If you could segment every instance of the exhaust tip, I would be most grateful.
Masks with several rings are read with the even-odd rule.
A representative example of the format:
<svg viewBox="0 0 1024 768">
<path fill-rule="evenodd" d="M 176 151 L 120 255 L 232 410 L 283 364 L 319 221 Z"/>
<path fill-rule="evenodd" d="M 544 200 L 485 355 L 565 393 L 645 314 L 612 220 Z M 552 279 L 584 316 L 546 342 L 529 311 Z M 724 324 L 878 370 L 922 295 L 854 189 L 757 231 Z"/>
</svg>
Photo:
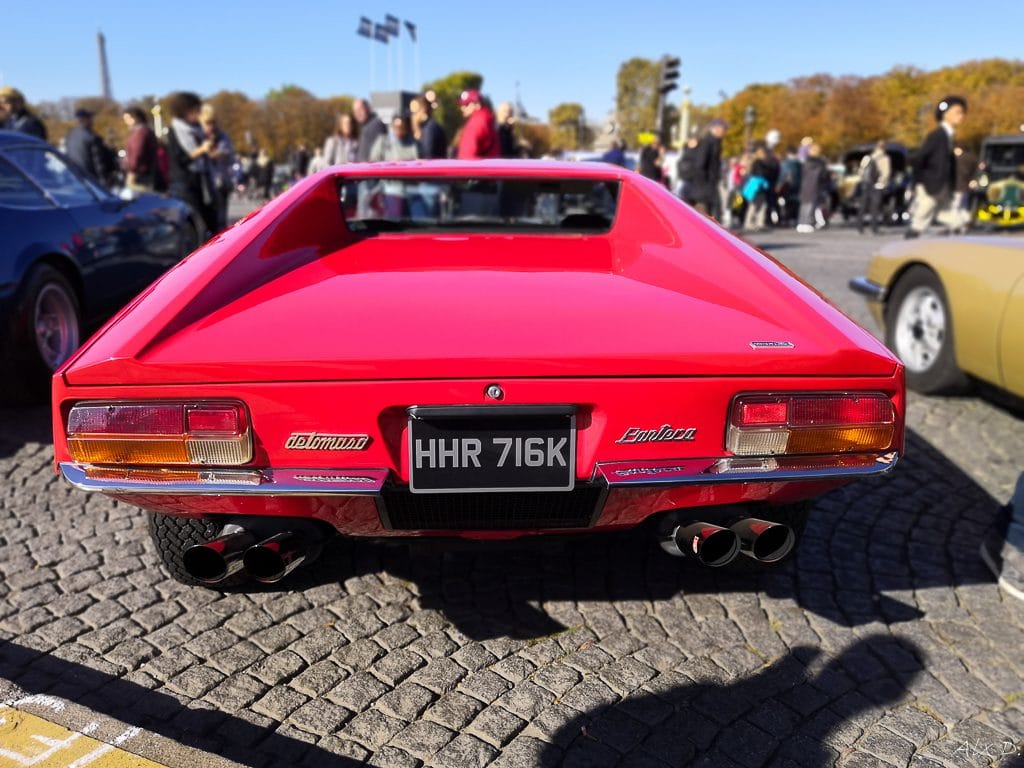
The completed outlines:
<svg viewBox="0 0 1024 768">
<path fill-rule="evenodd" d="M 784 524 L 752 518 L 740 521 L 731 527 L 741 541 L 741 551 L 746 555 L 760 562 L 773 563 L 785 558 L 794 548 L 796 539 L 793 529 Z"/>
<path fill-rule="evenodd" d="M 308 552 L 303 540 L 299 535 L 291 532 L 282 532 L 268 538 L 248 548 L 243 557 L 244 566 L 249 575 L 258 582 L 270 584 L 279 582 L 306 560 Z"/>
<path fill-rule="evenodd" d="M 187 547 L 182 556 L 182 563 L 187 573 L 198 581 L 208 584 L 215 584 L 238 572 L 242 566 L 241 556 L 243 551 L 253 543 L 254 539 L 252 535 L 238 526 L 229 525 L 225 527 L 221 535 L 208 542 Z"/>
<path fill-rule="evenodd" d="M 684 526 L 677 526 L 666 539 L 662 540 L 662 545 L 670 554 L 695 558 L 704 565 L 710 567 L 721 567 L 733 561 L 740 551 L 740 542 L 736 533 L 732 530 L 711 524 L 699 522 Z"/>
<path fill-rule="evenodd" d="M 280 555 L 276 551 L 257 545 L 250 548 L 244 555 L 244 562 L 246 570 L 251 577 L 260 582 L 267 583 L 274 583 L 284 578 L 286 566 Z"/>
<path fill-rule="evenodd" d="M 228 564 L 222 555 L 203 544 L 190 547 L 183 553 L 183 565 L 186 571 L 194 578 L 202 582 L 212 584 L 224 580 L 228 575 Z"/>
</svg>

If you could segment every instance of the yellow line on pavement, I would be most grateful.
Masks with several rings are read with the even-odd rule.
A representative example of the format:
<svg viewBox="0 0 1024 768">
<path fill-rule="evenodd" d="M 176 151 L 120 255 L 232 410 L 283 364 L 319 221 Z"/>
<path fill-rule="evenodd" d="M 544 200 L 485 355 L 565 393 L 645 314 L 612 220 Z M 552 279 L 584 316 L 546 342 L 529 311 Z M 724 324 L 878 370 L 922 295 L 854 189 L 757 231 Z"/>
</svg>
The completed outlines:
<svg viewBox="0 0 1024 768">
<path fill-rule="evenodd" d="M 139 728 L 127 728 L 106 743 L 89 736 L 99 727 L 97 723 L 89 723 L 78 732 L 67 730 L 40 717 L 5 705 L 0 705 L 0 768 L 162 768 L 160 764 L 126 752 L 119 747 L 129 742 L 141 732 Z"/>
</svg>

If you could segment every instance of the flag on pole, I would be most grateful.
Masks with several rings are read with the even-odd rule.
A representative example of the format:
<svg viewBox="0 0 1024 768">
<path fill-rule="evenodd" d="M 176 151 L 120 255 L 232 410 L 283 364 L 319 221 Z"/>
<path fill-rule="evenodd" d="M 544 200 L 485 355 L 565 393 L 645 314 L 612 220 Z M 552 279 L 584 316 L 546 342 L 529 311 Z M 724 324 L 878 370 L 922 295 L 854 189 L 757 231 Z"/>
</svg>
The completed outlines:
<svg viewBox="0 0 1024 768">
<path fill-rule="evenodd" d="M 385 17 L 385 27 L 389 35 L 396 37 L 399 35 L 400 29 L 400 22 L 399 18 L 388 13 Z"/>
<path fill-rule="evenodd" d="M 369 18 L 361 16 L 357 30 L 358 35 L 370 38 L 373 36 L 373 23 Z"/>
<path fill-rule="evenodd" d="M 385 44 L 389 42 L 390 36 L 385 26 L 381 24 L 374 24 L 374 39 Z"/>
<path fill-rule="evenodd" d="M 417 43 L 416 30 L 416 25 L 409 21 L 405 21 L 404 24 L 406 28 L 413 43 Z"/>
</svg>

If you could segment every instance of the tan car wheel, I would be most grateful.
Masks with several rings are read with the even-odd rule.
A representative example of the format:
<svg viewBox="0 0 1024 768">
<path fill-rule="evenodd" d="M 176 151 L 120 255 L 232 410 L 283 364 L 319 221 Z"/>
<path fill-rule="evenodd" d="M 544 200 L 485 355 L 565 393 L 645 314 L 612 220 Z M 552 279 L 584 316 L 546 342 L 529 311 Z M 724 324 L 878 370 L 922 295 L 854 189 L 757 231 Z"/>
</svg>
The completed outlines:
<svg viewBox="0 0 1024 768">
<path fill-rule="evenodd" d="M 966 388 L 967 378 L 956 365 L 953 330 L 953 319 L 942 283 L 934 272 L 923 266 L 914 266 L 901 276 L 887 302 L 886 321 L 886 343 L 906 366 L 907 387 L 925 394 L 954 393 Z"/>
</svg>

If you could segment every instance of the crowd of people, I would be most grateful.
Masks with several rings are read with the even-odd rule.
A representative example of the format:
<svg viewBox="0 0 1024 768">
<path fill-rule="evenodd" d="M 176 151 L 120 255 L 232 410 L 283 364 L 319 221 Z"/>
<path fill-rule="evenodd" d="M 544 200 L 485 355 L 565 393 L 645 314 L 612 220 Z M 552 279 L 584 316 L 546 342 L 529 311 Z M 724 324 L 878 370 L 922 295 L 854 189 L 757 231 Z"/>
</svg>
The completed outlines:
<svg viewBox="0 0 1024 768">
<path fill-rule="evenodd" d="M 213 235 L 226 227 L 229 196 L 237 190 L 254 199 L 267 199 L 275 193 L 279 182 L 276 163 L 266 148 L 237 153 L 230 138 L 218 125 L 215 109 L 194 93 L 182 91 L 169 96 L 170 123 L 163 137 L 158 137 L 150 125 L 146 110 L 134 104 L 124 108 L 123 119 L 129 130 L 125 145 L 119 153 L 99 136 L 93 127 L 94 113 L 82 107 L 74 112 L 75 124 L 63 140 L 62 148 L 95 183 L 110 188 L 117 186 L 136 191 L 164 191 L 188 202 Z M 457 100 L 464 121 L 451 141 L 434 115 L 438 95 L 430 91 L 411 99 L 407 110 L 396 113 L 386 125 L 366 98 L 355 99 L 352 110 L 338 115 L 332 133 L 311 153 L 303 142 L 289 154 L 286 184 L 339 163 L 449 158 L 472 159 L 527 157 L 528 149 L 518 142 L 513 129 L 516 114 L 510 102 L 500 103 L 495 111 L 489 99 L 476 89 L 466 89 Z M 12 87 L 0 88 L 0 128 L 22 132 L 47 140 L 46 125 L 27 109 L 23 94 Z"/>
<path fill-rule="evenodd" d="M 849 167 L 834 170 L 812 136 L 781 152 L 781 136 L 778 130 L 768 131 L 763 140 L 751 142 L 743 154 L 722 158 L 722 139 L 728 126 L 722 119 L 711 120 L 701 136 L 690 137 L 679 157 L 673 174 L 666 173 L 663 148 L 657 138 L 639 152 L 637 172 L 668 185 L 695 209 L 733 229 L 756 232 L 768 227 L 794 227 L 798 233 L 811 233 L 826 226 L 840 204 L 854 213 L 859 231 L 878 233 L 888 218 L 903 214 L 903 189 L 913 192 L 905 237 L 917 237 L 937 220 L 951 231 L 963 231 L 970 221 L 970 196 L 978 169 L 977 159 L 955 140 L 956 129 L 967 114 L 967 101 L 960 96 L 948 96 L 937 105 L 934 114 L 937 126 L 913 154 L 907 168 L 894 168 L 888 142 L 880 138 Z M 622 147 L 617 142 L 603 159 L 624 165 Z M 838 174 L 846 174 L 850 182 L 840 195 Z"/>
<path fill-rule="evenodd" d="M 124 108 L 123 119 L 130 132 L 120 157 L 93 129 L 93 114 L 85 108 L 75 111 L 76 123 L 64 139 L 64 151 L 96 182 L 105 186 L 121 185 L 134 191 L 165 191 L 188 202 L 202 218 L 211 234 L 225 229 L 231 192 L 244 189 L 251 196 L 267 199 L 275 192 L 275 161 L 264 148 L 239 154 L 218 124 L 214 108 L 193 93 L 182 91 L 169 97 L 170 125 L 162 142 L 149 124 L 146 110 L 134 105 Z M 721 144 L 729 125 L 718 117 L 708 123 L 702 135 L 689 138 L 674 167 L 665 171 L 665 149 L 657 138 L 640 149 L 636 171 L 671 187 L 686 202 L 727 227 L 755 232 L 768 227 L 792 227 L 806 234 L 826 226 L 838 203 L 837 179 L 818 143 L 810 136 L 783 151 L 778 130 L 769 130 L 762 141 L 750 142 L 744 153 L 724 159 Z M 456 100 L 464 121 L 453 138 L 433 116 L 439 100 L 432 90 L 415 97 L 385 124 L 367 99 L 354 99 L 352 110 L 338 115 L 332 132 L 311 153 L 303 142 L 290 155 L 290 182 L 340 163 L 452 158 L 471 159 L 529 157 L 529 147 L 516 140 L 514 109 L 508 101 L 494 106 L 478 89 L 467 89 Z M 935 109 L 936 126 L 912 157 L 913 199 L 906 236 L 915 238 L 938 217 L 953 231 L 965 228 L 970 217 L 967 200 L 977 162 L 955 142 L 955 131 L 968 112 L 965 99 L 949 95 Z M 902 169 L 894 168 L 885 140 L 879 139 L 848 172 L 857 176 L 854 206 L 859 230 L 878 232 L 884 221 L 883 208 Z M 45 124 L 27 109 L 23 93 L 9 86 L 0 88 L 0 127 L 48 139 Z M 616 138 L 602 160 L 627 166 L 624 142 Z"/>
</svg>

